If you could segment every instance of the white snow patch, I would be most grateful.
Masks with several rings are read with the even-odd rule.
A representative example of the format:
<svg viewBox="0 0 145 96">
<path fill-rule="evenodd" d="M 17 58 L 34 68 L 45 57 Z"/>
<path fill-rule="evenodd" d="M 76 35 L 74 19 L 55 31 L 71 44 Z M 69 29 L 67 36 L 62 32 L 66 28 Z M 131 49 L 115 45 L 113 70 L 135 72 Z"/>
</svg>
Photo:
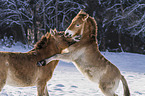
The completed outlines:
<svg viewBox="0 0 145 96">
<path fill-rule="evenodd" d="M 50 96 L 103 96 L 102 92 L 99 90 L 98 85 L 93 83 L 88 80 L 80 73 L 79 72 L 72 63 L 68 63 L 62 62 L 60 60 L 59 64 L 55 70 L 54 74 L 51 80 L 49 81 L 48 82 L 48 89 Z M 145 55 L 130 53 L 123 52 L 123 53 L 103 52 L 101 53 L 120 69 L 122 74 L 124 75 L 127 80 L 131 92 L 131 96 L 145 96 Z M 14 87 L 6 85 L 3 89 L 0 94 L 0 96 L 37 96 L 37 91 L 36 87 Z M 13 46 L 12 48 L 8 48 L 4 47 L 0 48 L 0 51 L 6 51 L 25 52 L 30 50 L 30 48 L 23 48 L 23 46 L 18 44 L 17 46 Z M 120 83 L 119 87 L 116 92 L 119 96 L 123 96 L 123 92 L 122 83 Z"/>
</svg>

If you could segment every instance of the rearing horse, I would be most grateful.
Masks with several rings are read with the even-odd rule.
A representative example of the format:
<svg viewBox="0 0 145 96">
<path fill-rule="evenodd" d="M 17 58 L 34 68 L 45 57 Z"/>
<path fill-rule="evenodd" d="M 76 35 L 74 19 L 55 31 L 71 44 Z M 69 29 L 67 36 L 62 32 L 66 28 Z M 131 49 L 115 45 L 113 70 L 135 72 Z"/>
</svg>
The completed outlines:
<svg viewBox="0 0 145 96">
<path fill-rule="evenodd" d="M 53 72 L 55 68 L 58 63 L 58 61 L 54 61 L 50 63 L 46 66 L 42 67 L 38 67 L 37 68 L 36 63 L 41 60 L 49 57 L 55 54 L 61 53 L 62 50 L 67 47 L 74 43 L 74 41 L 70 38 L 65 38 L 62 32 L 58 32 L 60 33 L 53 33 L 53 35 L 50 35 L 50 33 L 48 33 L 44 36 L 42 37 L 40 41 L 36 44 L 34 49 L 30 51 L 25 53 L 15 52 L 0 52 L 0 91 L 1 91 L 5 84 L 11 85 L 12 86 L 21 87 L 36 86 L 37 88 L 38 96 L 49 96 L 47 88 L 47 81 L 49 81 L 51 79 Z M 56 38 L 58 39 L 55 39 Z"/>
<path fill-rule="evenodd" d="M 98 83 L 99 85 L 99 87 L 104 94 L 106 96 L 117 96 L 117 94 L 115 94 L 115 92 L 118 87 L 120 80 L 122 81 L 124 90 L 124 96 L 130 96 L 128 85 L 124 77 L 125 76 L 122 76 L 118 68 L 105 58 L 100 52 L 98 48 L 98 45 L 96 41 L 97 30 L 96 21 L 86 13 L 81 10 L 77 15 L 72 21 L 72 22 L 65 32 L 66 34 L 72 37 L 74 37 L 78 35 L 81 35 L 80 41 L 68 47 L 69 52 L 64 54 L 57 54 L 47 59 L 45 59 L 46 63 L 48 63 L 53 60 L 61 60 L 71 62 L 75 63 L 74 64 L 81 73 L 87 78 L 93 82 Z"/>
</svg>

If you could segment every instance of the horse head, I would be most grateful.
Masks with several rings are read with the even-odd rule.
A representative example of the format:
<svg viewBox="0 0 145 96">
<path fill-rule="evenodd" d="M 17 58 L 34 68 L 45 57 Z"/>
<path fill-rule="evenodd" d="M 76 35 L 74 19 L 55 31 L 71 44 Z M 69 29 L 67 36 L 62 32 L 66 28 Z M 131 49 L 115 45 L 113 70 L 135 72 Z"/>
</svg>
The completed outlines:
<svg viewBox="0 0 145 96">
<path fill-rule="evenodd" d="M 54 30 L 50 29 L 50 33 L 52 37 L 53 37 L 57 44 L 57 46 L 58 46 L 63 49 L 64 49 L 75 43 L 76 41 L 75 42 L 72 38 L 65 36 L 64 31 L 57 32 L 57 31 L 55 28 Z"/>
<path fill-rule="evenodd" d="M 75 43 L 76 41 L 75 42 L 72 38 L 64 36 L 64 31 L 59 32 L 58 33 L 56 29 L 54 30 L 50 29 L 50 32 L 48 32 L 43 36 L 41 38 L 34 46 L 34 49 L 33 49 L 29 52 L 33 52 L 34 55 L 38 54 L 42 54 L 40 55 L 44 58 L 48 57 L 48 54 L 51 55 L 51 53 L 59 53 L 64 49 Z"/>
<path fill-rule="evenodd" d="M 53 45 L 53 47 L 57 47 L 57 49 L 62 50 L 66 48 L 75 43 L 75 41 L 71 38 L 64 36 L 64 31 L 57 32 L 57 31 L 55 28 L 54 30 L 50 29 L 50 33 L 47 32 L 44 36 L 42 36 L 41 40 L 38 41 L 35 45 L 34 49 L 33 50 L 41 51 L 41 50 L 46 53 L 48 50 L 49 52 L 49 50 Z"/>
<path fill-rule="evenodd" d="M 66 30 L 65 32 L 66 36 L 73 37 L 71 38 L 75 39 L 79 37 L 83 38 L 81 37 L 85 36 L 91 36 L 89 37 L 93 36 L 96 37 L 97 29 L 97 25 L 95 19 L 90 16 L 88 15 L 90 14 L 88 14 L 82 10 L 73 18 L 73 19 L 70 25 Z"/>
<path fill-rule="evenodd" d="M 83 33 L 84 25 L 89 16 L 89 14 L 85 13 L 82 9 L 73 19 L 69 27 L 66 29 L 65 33 L 68 37 L 69 34 L 70 37 L 74 37 L 78 35 L 82 35 Z"/>
</svg>

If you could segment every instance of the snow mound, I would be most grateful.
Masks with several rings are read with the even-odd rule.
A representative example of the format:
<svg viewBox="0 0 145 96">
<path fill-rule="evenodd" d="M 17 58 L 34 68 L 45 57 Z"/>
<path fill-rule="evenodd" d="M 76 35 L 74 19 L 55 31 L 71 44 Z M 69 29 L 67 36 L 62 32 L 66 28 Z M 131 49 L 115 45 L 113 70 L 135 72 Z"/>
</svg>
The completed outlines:
<svg viewBox="0 0 145 96">
<path fill-rule="evenodd" d="M 52 78 L 48 83 L 47 85 L 50 96 L 103 96 L 102 92 L 99 90 L 98 85 L 93 83 L 88 80 L 80 73 L 78 71 L 72 63 L 67 63 L 60 61 L 59 64 L 55 70 L 55 71 Z M 124 75 L 127 80 L 131 92 L 131 96 L 145 96 L 145 55 L 130 53 L 124 53 L 102 52 L 103 55 L 120 69 L 121 73 Z M 33 87 L 14 87 L 7 85 L 3 88 L 3 89 L 0 94 L 0 96 L 37 96 L 37 90 L 35 86 Z M 0 48 L 0 51 L 22 52 L 26 52 L 32 49 L 19 43 L 15 45 L 17 46 L 12 46 L 12 48 L 10 48 L 4 47 Z M 123 90 L 122 83 L 120 83 L 119 87 L 116 92 L 119 96 L 123 96 Z"/>
</svg>

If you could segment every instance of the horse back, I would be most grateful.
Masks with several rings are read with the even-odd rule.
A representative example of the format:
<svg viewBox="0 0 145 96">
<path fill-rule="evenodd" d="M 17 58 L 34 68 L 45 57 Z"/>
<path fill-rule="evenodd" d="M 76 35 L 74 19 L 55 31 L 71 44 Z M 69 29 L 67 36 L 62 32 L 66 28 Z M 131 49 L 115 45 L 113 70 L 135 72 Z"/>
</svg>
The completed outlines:
<svg viewBox="0 0 145 96">
<path fill-rule="evenodd" d="M 24 53 L 6 52 L 0 52 L 0 59 L 2 62 L 0 64 L 2 67 L 0 70 L 1 70 L 1 74 L 4 74 L 6 78 L 6 82 L 8 85 L 17 86 L 21 86 L 21 87 L 34 85 L 34 83 L 36 80 L 38 71 L 39 71 L 36 65 L 35 65 L 37 61 L 36 60 L 32 54 Z"/>
</svg>

